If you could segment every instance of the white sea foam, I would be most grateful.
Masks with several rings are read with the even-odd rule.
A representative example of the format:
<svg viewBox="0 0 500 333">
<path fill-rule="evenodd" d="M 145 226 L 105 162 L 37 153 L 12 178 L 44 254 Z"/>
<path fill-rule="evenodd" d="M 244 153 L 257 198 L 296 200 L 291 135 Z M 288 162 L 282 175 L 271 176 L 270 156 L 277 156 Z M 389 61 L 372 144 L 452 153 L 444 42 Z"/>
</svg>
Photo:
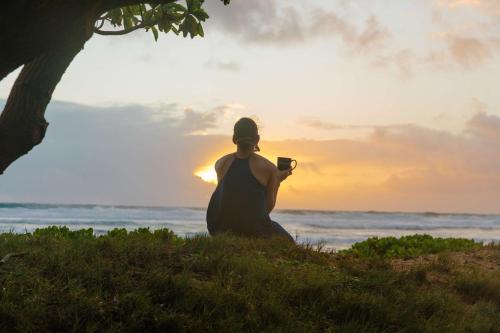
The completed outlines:
<svg viewBox="0 0 500 333">
<path fill-rule="evenodd" d="M 414 213 L 356 212 L 290 210 L 272 212 L 272 218 L 286 228 L 294 236 L 298 235 L 298 242 L 325 242 L 327 247 L 341 249 L 370 237 L 399 236 L 419 233 L 442 237 L 461 237 L 487 242 L 493 241 L 500 242 L 500 215 Z M 152 229 L 167 228 L 182 236 L 188 236 L 200 233 L 207 233 L 205 218 L 205 210 L 200 208 L 166 207 L 103 206 L 97 205 L 63 205 L 0 203 L 0 232 L 30 232 L 38 228 L 54 225 L 65 225 L 72 229 L 93 228 L 96 234 L 102 234 L 114 228 L 125 228 L 130 230 L 142 227 L 148 227 Z"/>
</svg>

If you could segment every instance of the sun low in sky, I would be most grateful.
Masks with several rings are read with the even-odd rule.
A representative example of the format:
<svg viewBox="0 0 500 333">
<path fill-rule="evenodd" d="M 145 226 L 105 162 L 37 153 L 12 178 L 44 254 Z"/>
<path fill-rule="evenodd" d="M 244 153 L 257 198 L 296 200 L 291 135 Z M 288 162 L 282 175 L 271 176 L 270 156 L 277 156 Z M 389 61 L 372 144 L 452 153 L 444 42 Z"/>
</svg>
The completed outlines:
<svg viewBox="0 0 500 333">
<path fill-rule="evenodd" d="M 374 210 L 500 213 L 500 93 L 500 0 L 353 1 L 335 0 L 251 0 L 233 0 L 227 8 L 218 1 L 206 1 L 210 18 L 205 26 L 205 38 L 192 40 L 162 35 L 156 44 L 150 34 L 138 31 L 123 38 L 93 37 L 69 68 L 56 90 L 46 115 L 50 124 L 44 142 L 11 166 L 0 180 L 0 201 L 12 201 L 168 205 L 205 207 L 217 182 L 213 164 L 221 155 L 235 151 L 231 139 L 233 122 L 244 116 L 256 118 L 260 128 L 262 154 L 274 163 L 276 156 L 288 156 L 299 160 L 299 166 L 280 189 L 278 208 L 342 210 Z M 0 104 L 4 103 L 17 72 L 0 83 Z M 104 72 L 105 76 L 98 80 L 87 79 Z"/>
<path fill-rule="evenodd" d="M 200 168 L 195 171 L 194 175 L 198 177 L 205 182 L 212 184 L 217 184 L 217 174 L 213 165 L 207 165 L 209 166 L 204 166 Z"/>
<path fill-rule="evenodd" d="M 203 181 L 210 184 L 217 185 L 218 181 L 217 180 L 217 174 L 215 170 L 215 163 L 223 154 L 219 156 L 213 156 L 205 165 L 195 168 L 193 174 Z M 276 165 L 278 154 L 269 154 L 269 152 L 265 154 L 259 154 L 262 156 L 275 163 Z M 231 153 L 231 147 L 227 147 L 227 153 Z"/>
</svg>

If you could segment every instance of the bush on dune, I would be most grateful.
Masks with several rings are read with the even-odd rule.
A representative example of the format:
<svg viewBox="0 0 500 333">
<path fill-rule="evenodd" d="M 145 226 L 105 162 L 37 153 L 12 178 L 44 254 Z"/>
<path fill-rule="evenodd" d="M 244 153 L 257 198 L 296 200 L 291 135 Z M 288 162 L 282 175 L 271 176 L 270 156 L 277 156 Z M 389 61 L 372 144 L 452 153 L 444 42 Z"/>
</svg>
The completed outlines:
<svg viewBox="0 0 500 333">
<path fill-rule="evenodd" d="M 354 244 L 352 247 L 344 252 L 361 257 L 372 257 L 376 256 L 388 258 L 400 258 L 431 254 L 447 251 L 462 251 L 480 247 L 480 244 L 468 239 L 454 238 L 435 238 L 429 235 L 412 235 L 410 236 L 404 236 L 400 238 L 390 237 L 380 238 L 376 237 L 370 238 L 365 241 Z"/>
<path fill-rule="evenodd" d="M 13 258 L 0 267 L 0 332 L 64 332 L 68 331 L 105 332 L 249 332 L 495 332 L 500 325 L 498 293 L 492 293 L 498 272 L 489 274 L 450 269 L 448 283 L 432 284 L 427 277 L 436 269 L 432 266 L 420 267 L 407 271 L 395 271 L 384 255 L 358 255 L 355 249 L 339 254 L 317 251 L 309 246 L 293 245 L 282 239 L 260 239 L 242 238 L 227 234 L 214 237 L 200 236 L 180 238 L 168 230 L 139 229 L 130 233 L 123 229 L 116 229 L 103 236 L 94 236 L 91 229 L 76 231 L 54 227 L 38 230 L 31 234 L 0 234 L 0 255 L 15 252 L 27 252 L 22 258 Z M 481 290 L 481 281 L 487 281 L 487 286 Z"/>
</svg>

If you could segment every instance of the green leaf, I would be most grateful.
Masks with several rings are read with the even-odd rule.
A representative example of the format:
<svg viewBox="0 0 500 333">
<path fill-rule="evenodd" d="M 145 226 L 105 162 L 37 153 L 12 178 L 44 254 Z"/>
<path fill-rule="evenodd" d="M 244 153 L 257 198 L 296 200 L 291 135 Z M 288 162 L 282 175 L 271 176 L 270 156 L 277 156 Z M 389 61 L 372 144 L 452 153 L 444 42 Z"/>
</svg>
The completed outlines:
<svg viewBox="0 0 500 333">
<path fill-rule="evenodd" d="M 132 19 L 130 16 L 124 16 L 123 20 L 124 28 L 127 29 L 128 29 L 134 26 Z"/>
<path fill-rule="evenodd" d="M 187 30 L 192 38 L 198 34 L 198 23 L 194 17 L 195 16 L 189 15 L 188 14 L 185 21 L 187 26 Z"/>
<path fill-rule="evenodd" d="M 201 35 L 199 36 L 204 37 L 204 31 L 202 26 L 201 23 L 198 23 L 198 35 Z"/>
<path fill-rule="evenodd" d="M 151 25 L 151 29 L 154 36 L 155 41 L 159 40 L 158 39 L 158 34 L 159 36 L 158 29 L 156 28 L 157 27 L 153 25 L 152 27 Z"/>
<path fill-rule="evenodd" d="M 162 8 L 167 12 L 177 12 L 184 13 L 187 11 L 186 7 L 183 6 L 177 3 L 172 3 L 168 4 L 164 4 Z"/>
<path fill-rule="evenodd" d="M 200 8 L 195 10 L 191 13 L 191 14 L 195 16 L 199 21 L 204 21 L 209 18 L 209 16 L 205 11 L 204 9 Z"/>
<path fill-rule="evenodd" d="M 147 2 L 110 10 L 106 15 L 106 20 L 112 25 L 116 27 L 124 27 L 124 29 L 130 29 L 142 24 L 146 31 L 152 30 L 155 40 L 159 39 L 159 33 L 167 33 L 171 31 L 177 35 L 181 32 L 184 37 L 190 36 L 192 38 L 199 36 L 204 37 L 204 30 L 201 23 L 210 17 L 203 8 L 204 0 L 185 0 L 185 5 L 180 4 L 176 1 L 164 4 L 153 3 Z M 229 4 L 230 0 L 221 0 L 225 5 Z"/>
<path fill-rule="evenodd" d="M 122 16 L 123 18 L 122 10 L 120 9 L 114 9 L 110 11 L 109 10 L 110 22 L 113 26 L 121 26 L 122 24 Z"/>
</svg>

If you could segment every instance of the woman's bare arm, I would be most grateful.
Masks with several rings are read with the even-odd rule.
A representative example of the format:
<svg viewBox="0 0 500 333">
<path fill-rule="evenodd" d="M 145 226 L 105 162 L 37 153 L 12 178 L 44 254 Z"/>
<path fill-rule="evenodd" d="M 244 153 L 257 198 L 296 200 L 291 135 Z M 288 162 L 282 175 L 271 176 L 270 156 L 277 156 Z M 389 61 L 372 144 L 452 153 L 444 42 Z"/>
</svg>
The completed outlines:
<svg viewBox="0 0 500 333">
<path fill-rule="evenodd" d="M 229 166 L 234 158 L 233 154 L 229 154 L 222 157 L 218 160 L 216 162 L 214 167 L 217 175 L 217 180 L 219 183 L 227 171 Z"/>
<path fill-rule="evenodd" d="M 267 207 L 268 213 L 272 213 L 271 212 L 274 208 L 276 203 L 277 195 L 280 183 L 278 180 L 276 172 L 272 172 L 271 171 L 269 180 L 267 186 Z"/>
<path fill-rule="evenodd" d="M 292 174 L 291 169 L 285 170 L 278 170 L 273 164 L 271 171 L 271 173 L 267 188 L 267 203 L 268 213 L 270 213 L 274 208 L 276 204 L 278 192 L 281 182 L 285 180 L 288 176 Z"/>
</svg>

